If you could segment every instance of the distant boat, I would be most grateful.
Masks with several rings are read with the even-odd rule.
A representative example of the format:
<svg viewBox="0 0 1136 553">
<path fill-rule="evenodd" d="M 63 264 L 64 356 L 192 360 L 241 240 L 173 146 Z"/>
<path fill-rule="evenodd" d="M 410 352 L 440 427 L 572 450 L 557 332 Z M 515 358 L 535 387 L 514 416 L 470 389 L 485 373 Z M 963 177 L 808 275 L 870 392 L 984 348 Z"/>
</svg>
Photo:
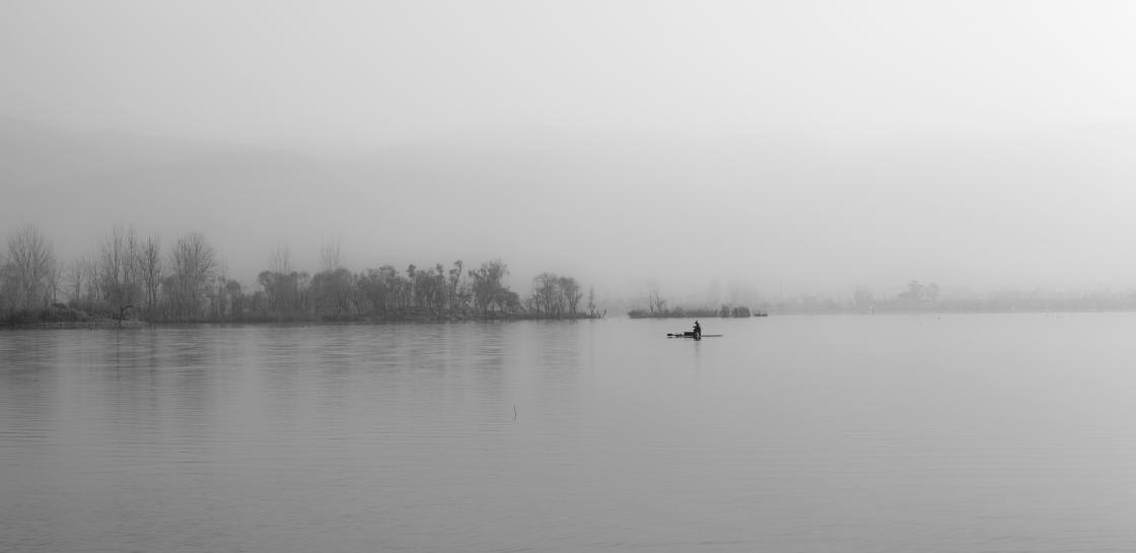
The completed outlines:
<svg viewBox="0 0 1136 553">
<path fill-rule="evenodd" d="M 697 339 L 709 337 L 722 337 L 722 334 L 703 334 L 699 337 L 695 336 L 694 332 L 690 331 L 679 333 L 667 333 L 667 338 L 684 338 Z"/>
</svg>

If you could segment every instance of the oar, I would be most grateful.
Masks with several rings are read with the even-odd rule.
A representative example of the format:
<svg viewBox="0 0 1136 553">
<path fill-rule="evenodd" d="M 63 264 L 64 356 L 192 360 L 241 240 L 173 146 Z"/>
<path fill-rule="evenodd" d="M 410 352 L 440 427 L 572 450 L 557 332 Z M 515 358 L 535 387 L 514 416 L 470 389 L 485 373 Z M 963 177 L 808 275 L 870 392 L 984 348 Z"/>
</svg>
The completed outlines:
<svg viewBox="0 0 1136 553">
<path fill-rule="evenodd" d="M 694 337 L 679 333 L 667 333 L 667 337 L 690 338 L 694 339 Z M 722 337 L 722 334 L 702 334 L 701 336 L 702 338 L 711 337 Z"/>
</svg>

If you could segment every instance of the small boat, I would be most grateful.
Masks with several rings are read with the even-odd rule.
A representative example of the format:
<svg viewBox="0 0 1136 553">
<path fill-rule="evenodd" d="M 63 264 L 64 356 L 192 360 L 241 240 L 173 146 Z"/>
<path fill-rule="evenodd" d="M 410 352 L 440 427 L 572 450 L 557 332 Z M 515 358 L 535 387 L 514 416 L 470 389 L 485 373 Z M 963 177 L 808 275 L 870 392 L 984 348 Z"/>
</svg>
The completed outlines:
<svg viewBox="0 0 1136 553">
<path fill-rule="evenodd" d="M 678 333 L 668 333 L 667 336 L 669 338 L 686 338 L 697 339 L 711 337 L 722 337 L 722 334 L 703 334 L 699 337 L 695 336 L 694 332 L 690 331 Z"/>
</svg>

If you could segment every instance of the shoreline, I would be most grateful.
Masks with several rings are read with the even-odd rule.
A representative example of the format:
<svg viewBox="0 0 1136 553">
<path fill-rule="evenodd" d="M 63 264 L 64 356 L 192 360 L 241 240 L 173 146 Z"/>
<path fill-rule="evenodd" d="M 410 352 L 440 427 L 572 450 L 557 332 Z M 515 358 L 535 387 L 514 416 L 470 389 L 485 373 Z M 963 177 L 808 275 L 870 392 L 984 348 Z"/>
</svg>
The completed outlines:
<svg viewBox="0 0 1136 553">
<path fill-rule="evenodd" d="M 602 319 L 602 316 L 579 315 L 559 317 L 537 316 L 504 316 L 445 318 L 413 318 L 361 320 L 221 320 L 177 321 L 159 321 L 100 319 L 81 321 L 49 321 L 0 324 L 0 332 L 7 330 L 135 329 L 158 327 L 223 326 L 352 326 L 402 324 L 471 323 L 486 322 L 533 321 L 554 321 L 571 322 Z"/>
<path fill-rule="evenodd" d="M 158 328 L 180 328 L 202 326 L 270 326 L 284 327 L 337 326 L 362 326 L 397 325 L 481 323 L 527 321 L 572 322 L 604 319 L 608 317 L 545 317 L 509 316 L 507 317 L 416 319 L 320 321 L 312 320 L 291 320 L 269 321 L 264 320 L 224 321 L 205 320 L 197 321 L 169 321 L 153 322 L 137 320 L 127 320 L 101 319 L 86 321 L 43 322 L 14 324 L 0 324 L 0 335 L 5 331 L 36 330 L 74 330 L 78 329 L 103 330 Z M 1062 310 L 946 311 L 892 311 L 869 313 L 859 312 L 788 312 L 775 314 L 780 317 L 870 316 L 927 316 L 988 315 L 1076 315 L 1136 313 L 1136 309 L 1113 309 L 1109 310 Z M 673 319 L 678 317 L 616 317 L 617 319 L 642 320 Z M 733 316 L 724 319 L 738 319 Z M 766 318 L 754 316 L 749 318 Z"/>
</svg>

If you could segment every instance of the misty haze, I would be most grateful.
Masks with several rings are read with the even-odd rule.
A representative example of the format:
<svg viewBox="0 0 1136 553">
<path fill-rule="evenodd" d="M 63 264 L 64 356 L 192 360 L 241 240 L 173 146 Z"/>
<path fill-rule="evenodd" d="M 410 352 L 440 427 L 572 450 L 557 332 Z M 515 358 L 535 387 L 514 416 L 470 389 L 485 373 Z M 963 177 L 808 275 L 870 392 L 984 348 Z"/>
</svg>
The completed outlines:
<svg viewBox="0 0 1136 553">
<path fill-rule="evenodd" d="M 173 3 L 110 1 L 0 4 L 0 463 L 0 551 L 937 551 L 1095 551 L 1132 549 L 1136 461 L 1133 357 L 1136 352 L 1136 217 L 1136 74 L 1130 66 L 1136 10 L 1126 3 L 990 2 L 353 2 L 289 5 L 263 1 Z"/>
</svg>

